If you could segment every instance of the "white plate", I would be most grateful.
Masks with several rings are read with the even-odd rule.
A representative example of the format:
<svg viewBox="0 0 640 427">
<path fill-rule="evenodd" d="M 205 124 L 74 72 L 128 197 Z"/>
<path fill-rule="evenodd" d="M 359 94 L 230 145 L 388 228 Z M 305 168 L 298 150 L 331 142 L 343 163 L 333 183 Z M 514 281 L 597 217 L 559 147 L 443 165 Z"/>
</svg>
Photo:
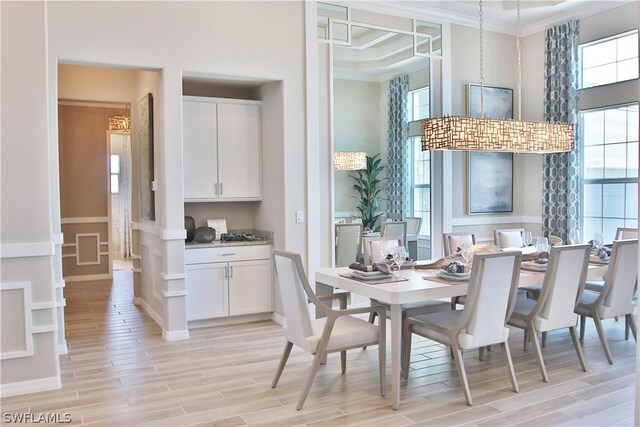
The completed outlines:
<svg viewBox="0 0 640 427">
<path fill-rule="evenodd" d="M 451 281 L 469 281 L 470 277 L 470 273 L 449 273 L 441 271 L 439 272 L 438 272 L 437 276 L 443 279 Z"/>
<path fill-rule="evenodd" d="M 355 271 L 351 273 L 352 277 L 357 279 L 364 280 L 378 280 L 386 278 L 392 277 L 392 275 L 388 275 L 384 273 L 378 271 L 374 272 L 359 272 Z"/>
<path fill-rule="evenodd" d="M 547 269 L 547 264 L 538 264 L 533 262 L 525 261 L 524 263 L 523 261 L 521 267 L 526 270 L 536 271 L 541 272 L 545 272 Z"/>
</svg>

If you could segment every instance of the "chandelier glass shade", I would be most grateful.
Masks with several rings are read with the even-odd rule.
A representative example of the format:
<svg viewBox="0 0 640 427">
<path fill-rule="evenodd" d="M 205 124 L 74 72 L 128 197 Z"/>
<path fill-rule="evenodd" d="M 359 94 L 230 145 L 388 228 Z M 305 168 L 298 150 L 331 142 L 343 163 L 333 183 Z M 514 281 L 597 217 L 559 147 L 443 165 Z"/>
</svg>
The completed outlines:
<svg viewBox="0 0 640 427">
<path fill-rule="evenodd" d="M 126 116 L 122 115 L 117 115 L 109 117 L 109 130 L 114 132 L 123 133 L 127 134 L 130 133 L 130 118 Z"/>
<path fill-rule="evenodd" d="M 450 116 L 445 116 L 424 121 L 423 130 L 422 150 L 453 150 L 476 151 L 527 152 L 547 153 L 572 151 L 574 147 L 573 132 L 573 125 L 565 123 L 531 122 Z"/>
<path fill-rule="evenodd" d="M 483 82 L 483 19 L 482 0 L 479 2 L 480 52 L 480 106 L 481 118 L 469 117 L 446 116 L 426 120 L 423 125 L 422 150 L 454 150 L 477 151 L 525 152 L 542 153 L 571 152 L 574 148 L 573 125 L 568 123 L 536 122 L 521 121 L 521 98 L 522 81 L 521 58 L 520 13 L 520 0 L 517 0 L 517 47 L 518 69 L 518 120 L 490 119 L 484 117 Z"/>
<path fill-rule="evenodd" d="M 338 151 L 334 153 L 334 170 L 355 170 L 366 169 L 367 165 L 367 152 Z"/>
</svg>

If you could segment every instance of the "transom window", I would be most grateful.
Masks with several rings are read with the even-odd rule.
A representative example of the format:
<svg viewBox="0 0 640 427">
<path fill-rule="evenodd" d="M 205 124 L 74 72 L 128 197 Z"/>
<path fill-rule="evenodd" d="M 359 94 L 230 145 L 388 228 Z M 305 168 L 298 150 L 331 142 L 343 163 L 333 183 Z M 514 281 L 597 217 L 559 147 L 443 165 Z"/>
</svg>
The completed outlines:
<svg viewBox="0 0 640 427">
<path fill-rule="evenodd" d="M 584 239 L 589 241 L 597 231 L 603 234 L 606 241 L 613 241 L 617 227 L 638 227 L 638 139 L 639 111 L 638 104 L 630 104 L 580 112 L 580 126 L 583 145 L 583 189 L 582 194 Z"/>
<path fill-rule="evenodd" d="M 583 45 L 580 47 L 582 66 L 582 88 L 586 88 L 619 82 L 638 78 L 638 30 L 625 33 Z"/>
</svg>

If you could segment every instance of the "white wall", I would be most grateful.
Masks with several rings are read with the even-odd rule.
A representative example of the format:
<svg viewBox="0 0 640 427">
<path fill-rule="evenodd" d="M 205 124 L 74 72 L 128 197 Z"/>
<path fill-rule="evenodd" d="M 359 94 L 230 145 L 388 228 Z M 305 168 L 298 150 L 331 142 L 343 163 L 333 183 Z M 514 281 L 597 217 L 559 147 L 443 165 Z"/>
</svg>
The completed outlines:
<svg viewBox="0 0 640 427">
<path fill-rule="evenodd" d="M 381 132 L 386 134 L 386 122 L 381 122 L 380 115 L 381 104 L 386 101 L 380 98 L 380 84 L 375 82 L 334 79 L 334 151 L 364 151 L 371 157 L 382 152 L 379 144 Z M 357 204 L 357 193 L 353 188 L 354 180 L 349 176 L 354 174 L 354 171 L 336 171 L 334 172 L 335 192 L 335 212 L 338 217 L 358 214 L 355 208 Z M 382 154 L 386 158 L 386 150 Z"/>
<path fill-rule="evenodd" d="M 61 384 L 58 360 L 58 320 L 56 301 L 56 278 L 52 266 L 56 254 L 51 219 L 52 212 L 50 191 L 51 187 L 47 91 L 48 87 L 46 37 L 46 4 L 42 2 L 1 2 L 0 6 L 1 32 L 1 110 L 1 183 L 0 201 L 1 207 L 0 290 L 4 307 L 0 314 L 2 329 L 0 348 L 3 357 L 0 363 L 0 395 L 5 396 L 58 388 Z"/>
</svg>

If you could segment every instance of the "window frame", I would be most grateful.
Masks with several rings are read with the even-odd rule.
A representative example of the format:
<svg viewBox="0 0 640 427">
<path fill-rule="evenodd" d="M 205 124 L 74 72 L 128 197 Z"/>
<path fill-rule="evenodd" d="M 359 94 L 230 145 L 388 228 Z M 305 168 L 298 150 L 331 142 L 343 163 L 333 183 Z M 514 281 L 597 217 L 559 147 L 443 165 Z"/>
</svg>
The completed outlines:
<svg viewBox="0 0 640 427">
<path fill-rule="evenodd" d="M 637 76 L 622 80 L 617 80 L 618 70 L 618 64 L 621 62 L 618 57 L 618 52 L 616 48 L 616 57 L 614 62 L 598 65 L 597 67 L 613 64 L 615 65 L 615 69 L 616 79 L 610 82 L 587 86 L 584 83 L 585 70 L 584 65 L 584 49 L 590 47 L 609 42 L 613 40 L 617 40 L 627 36 L 636 34 L 636 44 L 639 36 L 640 37 L 638 29 L 631 30 L 605 37 L 585 43 L 579 44 L 580 75 L 580 90 L 600 87 L 638 79 L 638 74 Z M 638 61 L 640 54 L 640 50 L 635 57 L 623 59 L 626 61 L 634 58 Z M 591 67 L 586 70 L 592 69 L 596 67 Z"/>
</svg>

